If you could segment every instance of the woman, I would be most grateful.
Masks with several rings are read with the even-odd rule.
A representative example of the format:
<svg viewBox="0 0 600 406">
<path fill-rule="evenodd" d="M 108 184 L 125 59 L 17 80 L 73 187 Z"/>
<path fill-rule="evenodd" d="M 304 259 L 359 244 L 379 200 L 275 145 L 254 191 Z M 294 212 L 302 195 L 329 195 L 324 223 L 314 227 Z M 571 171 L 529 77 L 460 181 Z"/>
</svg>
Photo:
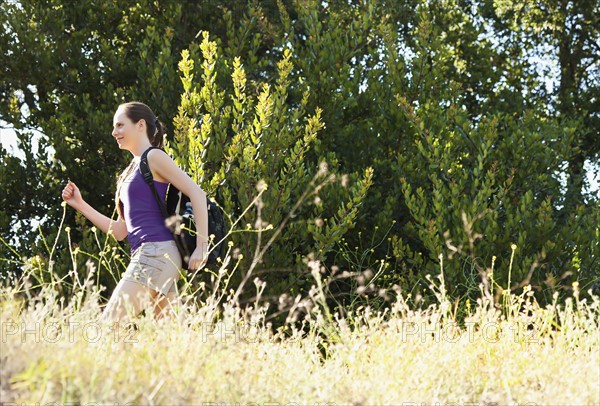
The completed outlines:
<svg viewBox="0 0 600 406">
<path fill-rule="evenodd" d="M 164 132 L 162 125 L 148 106 L 139 102 L 130 102 L 119 106 L 114 116 L 112 135 L 121 149 L 129 151 L 133 156 L 132 162 L 119 177 L 116 196 L 118 216 L 116 221 L 100 213 L 84 201 L 78 187 L 70 180 L 63 190 L 62 197 L 69 205 L 80 212 L 102 231 L 111 234 L 120 241 L 127 237 L 131 247 L 131 261 L 113 293 L 101 318 L 119 322 L 127 317 L 134 317 L 141 312 L 147 303 L 154 303 L 154 318 L 159 318 L 178 305 L 179 300 L 176 287 L 181 265 L 181 258 L 171 234 L 165 225 L 164 219 L 149 186 L 145 182 L 139 170 L 140 157 L 150 146 L 162 148 Z M 206 193 L 160 149 L 151 149 L 147 156 L 149 166 L 153 175 L 156 188 L 164 200 L 168 184 L 172 184 L 189 197 L 193 208 L 198 233 L 196 249 L 189 258 L 189 270 L 201 269 L 205 265 L 208 254 L 207 237 L 208 233 Z"/>
</svg>

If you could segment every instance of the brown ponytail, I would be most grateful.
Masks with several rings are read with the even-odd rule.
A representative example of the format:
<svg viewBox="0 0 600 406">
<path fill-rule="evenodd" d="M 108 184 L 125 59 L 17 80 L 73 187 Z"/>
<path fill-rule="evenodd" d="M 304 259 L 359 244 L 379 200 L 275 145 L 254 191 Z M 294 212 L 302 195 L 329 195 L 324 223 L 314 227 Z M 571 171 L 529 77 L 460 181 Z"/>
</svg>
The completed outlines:
<svg viewBox="0 0 600 406">
<path fill-rule="evenodd" d="M 154 137 L 150 139 L 151 143 L 154 147 L 162 148 L 163 146 L 164 134 L 164 127 L 157 117 L 155 120 L 155 130 Z"/>
</svg>

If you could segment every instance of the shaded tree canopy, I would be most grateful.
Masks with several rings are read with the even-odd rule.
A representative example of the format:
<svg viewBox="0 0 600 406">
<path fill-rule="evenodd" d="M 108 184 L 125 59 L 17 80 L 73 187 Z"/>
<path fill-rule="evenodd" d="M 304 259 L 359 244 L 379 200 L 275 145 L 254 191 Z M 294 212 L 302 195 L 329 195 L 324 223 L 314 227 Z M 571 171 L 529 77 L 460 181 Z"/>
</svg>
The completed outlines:
<svg viewBox="0 0 600 406">
<path fill-rule="evenodd" d="M 0 119 L 17 132 L 24 160 L 1 148 L 0 182 L 4 190 L 0 223 L 4 238 L 29 257 L 40 251 L 39 231 L 30 227 L 34 218 L 47 238 L 55 237 L 61 216 L 59 191 L 68 177 L 80 186 L 86 200 L 105 214 L 112 213 L 116 175 L 129 159 L 110 138 L 112 116 L 119 103 L 138 99 L 152 106 L 160 119 L 169 124 L 169 151 L 210 194 L 217 195 L 231 216 L 239 215 L 255 195 L 258 181 L 267 181 L 262 219 L 275 226 L 284 220 L 324 164 L 335 179 L 323 186 L 312 200 L 299 209 L 259 265 L 274 292 L 307 288 L 305 257 L 319 257 L 327 274 L 334 267 L 362 272 L 370 269 L 373 285 L 420 291 L 426 287 L 425 275 L 439 272 L 439 255 L 447 258 L 444 266 L 452 295 L 474 298 L 481 282 L 515 289 L 531 283 L 542 298 L 576 280 L 585 288 L 598 280 L 599 223 L 598 196 L 586 184 L 585 162 L 597 164 L 600 145 L 598 117 L 599 62 L 598 3 L 593 1 L 528 2 L 456 1 L 253 1 L 245 2 L 27 0 L 1 3 Z M 66 222 L 73 227 L 73 240 L 84 249 L 94 251 L 94 238 L 84 221 L 69 211 Z M 0 249 L 3 271 L 20 268 L 21 260 L 5 245 Z M 256 233 L 235 233 L 234 243 L 249 253 L 257 243 Z M 358 281 L 347 281 L 335 287 L 341 293 L 353 291 Z M 241 223 L 256 227 L 256 211 L 249 212 Z M 32 143 L 33 131 L 42 132 L 37 153 Z M 511 243 L 517 246 L 510 280 Z"/>
</svg>

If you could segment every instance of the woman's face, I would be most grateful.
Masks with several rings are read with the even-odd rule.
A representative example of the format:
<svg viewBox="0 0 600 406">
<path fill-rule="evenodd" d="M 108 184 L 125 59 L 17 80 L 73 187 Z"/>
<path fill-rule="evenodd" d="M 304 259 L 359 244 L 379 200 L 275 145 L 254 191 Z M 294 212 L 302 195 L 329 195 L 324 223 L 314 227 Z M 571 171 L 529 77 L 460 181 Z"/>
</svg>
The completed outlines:
<svg viewBox="0 0 600 406">
<path fill-rule="evenodd" d="M 113 119 L 113 129 L 112 134 L 121 149 L 131 150 L 137 143 L 139 139 L 140 132 L 143 131 L 142 119 L 138 123 L 134 123 L 126 116 L 124 108 L 119 108 L 116 112 Z"/>
</svg>

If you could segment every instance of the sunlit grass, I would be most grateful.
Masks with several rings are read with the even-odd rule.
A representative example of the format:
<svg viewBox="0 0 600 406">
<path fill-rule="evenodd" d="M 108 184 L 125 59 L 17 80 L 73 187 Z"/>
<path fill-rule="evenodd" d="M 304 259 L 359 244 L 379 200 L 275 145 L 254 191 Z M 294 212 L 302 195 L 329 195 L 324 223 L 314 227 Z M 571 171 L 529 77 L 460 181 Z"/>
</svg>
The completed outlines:
<svg viewBox="0 0 600 406">
<path fill-rule="evenodd" d="M 386 312 L 376 312 L 368 307 L 351 310 L 343 317 L 324 311 L 319 272 L 313 272 L 316 287 L 307 298 L 298 298 L 287 305 L 288 322 L 277 330 L 269 326 L 267 309 L 258 305 L 242 309 L 230 292 L 213 291 L 203 303 L 188 301 L 178 318 L 156 322 L 148 317 L 139 317 L 136 328 L 116 330 L 97 323 L 100 293 L 91 278 L 76 285 L 71 300 L 63 301 L 49 283 L 33 294 L 27 276 L 0 290 L 2 345 L 0 396 L 4 403 L 25 403 L 180 404 L 222 403 L 371 404 L 433 403 L 464 404 L 469 402 L 509 404 L 598 404 L 600 379 L 599 300 L 581 300 L 577 291 L 563 303 L 540 307 L 527 289 L 520 295 L 506 295 L 503 308 L 494 305 L 489 295 L 483 294 L 461 324 L 454 318 L 443 288 L 443 274 L 431 282 L 439 302 L 424 309 L 412 308 L 400 291 Z M 255 288 L 261 291 L 261 283 L 256 280 Z M 310 264 L 316 270 L 320 265 L 315 262 Z"/>
<path fill-rule="evenodd" d="M 305 297 L 281 296 L 278 309 L 269 308 L 261 298 L 266 285 L 251 274 L 261 249 L 248 269 L 240 269 L 241 252 L 234 260 L 230 243 L 222 269 L 211 271 L 210 284 L 192 283 L 195 275 L 187 275 L 180 285 L 183 304 L 176 317 L 156 321 L 150 316 L 140 316 L 133 325 L 117 329 L 98 321 L 105 292 L 98 282 L 99 267 L 117 278 L 125 260 L 94 233 L 100 254 L 89 254 L 70 248 L 72 270 L 59 278 L 51 263 L 36 257 L 22 260 L 23 276 L 4 281 L 0 288 L 0 401 L 4 404 L 156 404 L 165 405 L 214 404 L 454 404 L 600 404 L 600 297 L 582 299 L 576 283 L 571 297 L 540 307 L 528 285 L 518 295 L 505 290 L 494 280 L 492 262 L 491 291 L 482 282 L 477 303 L 464 303 L 459 317 L 446 292 L 442 256 L 439 276 L 428 278 L 435 303 L 427 307 L 414 305 L 419 301 L 398 289 L 383 293 L 390 300 L 384 311 L 356 304 L 345 309 L 343 316 L 332 311 L 327 302 L 328 283 L 353 275 L 343 272 L 324 281 L 322 264 L 310 259 L 307 269 L 314 279 L 314 286 Z M 255 302 L 240 304 L 243 285 L 254 291 Z M 87 269 L 77 269 L 78 255 L 87 255 Z M 241 272 L 244 283 L 232 287 L 232 274 Z M 58 245 L 44 242 L 50 258 Z M 277 313 L 277 326 L 271 325 Z"/>
</svg>

